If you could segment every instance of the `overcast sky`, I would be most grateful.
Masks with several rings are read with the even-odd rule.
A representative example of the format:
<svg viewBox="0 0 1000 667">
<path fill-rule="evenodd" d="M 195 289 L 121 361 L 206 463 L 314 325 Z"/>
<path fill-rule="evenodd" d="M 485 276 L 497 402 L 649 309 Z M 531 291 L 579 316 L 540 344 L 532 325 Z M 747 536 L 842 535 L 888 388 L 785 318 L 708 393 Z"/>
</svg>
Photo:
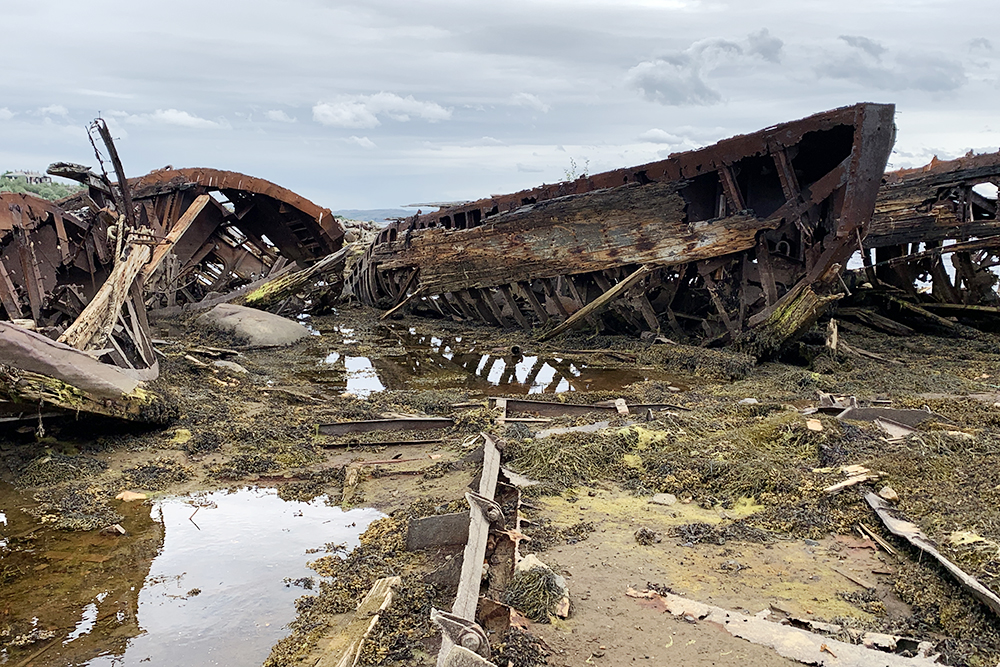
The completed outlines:
<svg viewBox="0 0 1000 667">
<path fill-rule="evenodd" d="M 573 162 L 592 173 L 641 163 L 830 108 L 863 101 L 896 103 L 898 134 L 891 165 L 899 167 L 1000 148 L 1000 37 L 995 37 L 996 1 L 880 0 L 533 0 L 529 2 L 370 0 L 356 3 L 315 0 L 174 0 L 170 3 L 45 0 L 3 4 L 3 61 L 0 78 L 0 169 L 42 169 L 57 159 L 96 165 L 84 128 L 98 114 L 109 121 L 127 172 L 135 176 L 166 165 L 216 167 L 268 178 L 333 209 L 393 207 L 413 202 L 471 199 L 561 180 Z"/>
</svg>

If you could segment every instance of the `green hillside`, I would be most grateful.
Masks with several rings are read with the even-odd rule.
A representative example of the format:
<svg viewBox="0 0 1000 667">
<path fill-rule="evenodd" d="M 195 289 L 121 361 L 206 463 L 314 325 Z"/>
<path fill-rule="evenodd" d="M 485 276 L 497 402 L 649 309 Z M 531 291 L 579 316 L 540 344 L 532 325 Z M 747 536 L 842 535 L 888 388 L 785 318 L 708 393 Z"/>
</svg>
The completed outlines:
<svg viewBox="0 0 1000 667">
<path fill-rule="evenodd" d="M 4 175 L 0 175 L 0 192 L 4 191 L 11 192 L 32 194 L 48 200 L 57 200 L 81 190 L 83 186 L 75 184 L 65 184 L 56 182 L 36 184 L 29 184 L 19 179 L 12 179 L 8 178 Z"/>
</svg>

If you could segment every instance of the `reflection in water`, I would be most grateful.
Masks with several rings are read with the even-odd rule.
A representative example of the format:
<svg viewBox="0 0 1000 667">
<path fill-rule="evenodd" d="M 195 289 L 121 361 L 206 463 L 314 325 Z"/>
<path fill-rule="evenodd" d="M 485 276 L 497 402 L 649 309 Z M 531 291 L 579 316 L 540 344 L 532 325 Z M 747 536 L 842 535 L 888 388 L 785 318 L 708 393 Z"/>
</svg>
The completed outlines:
<svg viewBox="0 0 1000 667">
<path fill-rule="evenodd" d="M 124 524 L 129 534 L 121 538 L 69 532 L 36 541 L 36 548 L 20 550 L 21 540 L 12 540 L 11 551 L 25 576 L 0 587 L 0 605 L 13 610 L 21 627 L 30 628 L 32 616 L 40 628 L 54 633 L 50 646 L 31 665 L 148 666 L 165 665 L 260 665 L 274 643 L 285 635 L 284 625 L 294 618 L 294 600 L 304 592 L 283 582 L 314 575 L 305 565 L 318 556 L 306 553 L 333 542 L 353 549 L 361 532 L 382 514 L 372 509 L 341 510 L 318 500 L 308 503 L 282 501 L 271 489 L 246 489 L 233 493 L 221 492 L 159 501 L 151 508 L 138 502 L 121 506 L 132 514 Z M 18 664 L 47 644 L 39 641 L 22 649 L 8 649 L 0 655 L 0 664 Z"/>
<path fill-rule="evenodd" d="M 419 336 L 411 328 L 409 332 L 392 330 L 392 336 L 384 338 L 382 348 L 391 351 L 378 357 L 355 357 L 333 352 L 327 356 L 313 380 L 334 386 L 361 397 L 387 389 L 467 388 L 487 391 L 494 387 L 504 393 L 520 394 L 551 394 L 575 391 L 615 391 L 634 383 L 650 379 L 669 381 L 674 384 L 681 385 L 676 376 L 654 370 L 598 367 L 557 357 L 523 356 L 502 350 L 478 351 L 473 340 L 462 345 L 462 337 Z"/>
<path fill-rule="evenodd" d="M 384 391 L 385 387 L 380 381 L 371 360 L 367 357 L 347 356 L 342 356 L 336 351 L 327 356 L 324 363 L 339 369 L 343 372 L 346 382 L 344 390 L 358 397 L 365 398 L 374 393 Z"/>
</svg>

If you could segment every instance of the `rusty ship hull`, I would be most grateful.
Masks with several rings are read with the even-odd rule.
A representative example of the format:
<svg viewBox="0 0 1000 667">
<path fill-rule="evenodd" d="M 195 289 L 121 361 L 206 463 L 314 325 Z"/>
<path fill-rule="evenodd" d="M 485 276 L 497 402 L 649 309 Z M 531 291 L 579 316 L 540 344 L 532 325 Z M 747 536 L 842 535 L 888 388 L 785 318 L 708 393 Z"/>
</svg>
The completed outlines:
<svg viewBox="0 0 1000 667">
<path fill-rule="evenodd" d="M 893 105 L 858 104 L 775 126 L 656 162 L 443 208 L 393 223 L 381 232 L 346 279 L 348 293 L 367 305 L 508 326 L 563 328 L 585 322 L 600 329 L 665 331 L 681 340 L 705 344 L 751 340 L 762 353 L 799 333 L 838 295 L 841 271 L 867 230 L 894 138 Z"/>
</svg>

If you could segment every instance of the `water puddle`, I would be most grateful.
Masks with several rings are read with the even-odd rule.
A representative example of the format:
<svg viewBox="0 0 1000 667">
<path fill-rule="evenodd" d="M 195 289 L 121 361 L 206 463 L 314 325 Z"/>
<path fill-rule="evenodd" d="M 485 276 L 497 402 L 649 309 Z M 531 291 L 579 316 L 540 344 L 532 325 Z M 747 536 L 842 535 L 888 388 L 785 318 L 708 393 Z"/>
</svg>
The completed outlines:
<svg viewBox="0 0 1000 667">
<path fill-rule="evenodd" d="M 126 536 L 56 532 L 43 527 L 5 500 L 18 497 L 0 489 L 0 501 L 5 512 L 0 528 L 8 547 L 0 549 L 0 608 L 10 609 L 8 635 L 0 634 L 0 663 L 18 665 L 29 658 L 32 665 L 150 666 L 163 665 L 261 665 L 272 645 L 286 634 L 284 626 L 295 617 L 294 602 L 304 589 L 287 583 L 316 576 L 305 564 L 325 553 L 325 544 L 341 545 L 348 550 L 358 546 L 358 536 L 382 514 L 373 509 L 344 510 L 326 505 L 321 498 L 307 503 L 281 500 L 273 489 L 248 489 L 158 500 L 154 504 L 130 503 L 120 505 Z"/>
<path fill-rule="evenodd" d="M 486 349 L 460 336 L 444 337 L 416 334 L 413 329 L 407 331 L 388 331 L 389 335 L 378 341 L 383 353 L 377 356 L 352 356 L 348 353 L 331 352 L 321 362 L 318 370 L 307 378 L 362 398 L 384 390 L 462 388 L 484 392 L 495 391 L 511 394 L 554 394 L 578 391 L 615 391 L 644 380 L 661 380 L 685 389 L 687 383 L 675 375 L 654 369 L 606 367 L 555 356 L 528 355 L 505 349 Z M 341 328 L 333 331 L 343 337 L 344 343 L 354 343 L 353 330 Z"/>
</svg>

